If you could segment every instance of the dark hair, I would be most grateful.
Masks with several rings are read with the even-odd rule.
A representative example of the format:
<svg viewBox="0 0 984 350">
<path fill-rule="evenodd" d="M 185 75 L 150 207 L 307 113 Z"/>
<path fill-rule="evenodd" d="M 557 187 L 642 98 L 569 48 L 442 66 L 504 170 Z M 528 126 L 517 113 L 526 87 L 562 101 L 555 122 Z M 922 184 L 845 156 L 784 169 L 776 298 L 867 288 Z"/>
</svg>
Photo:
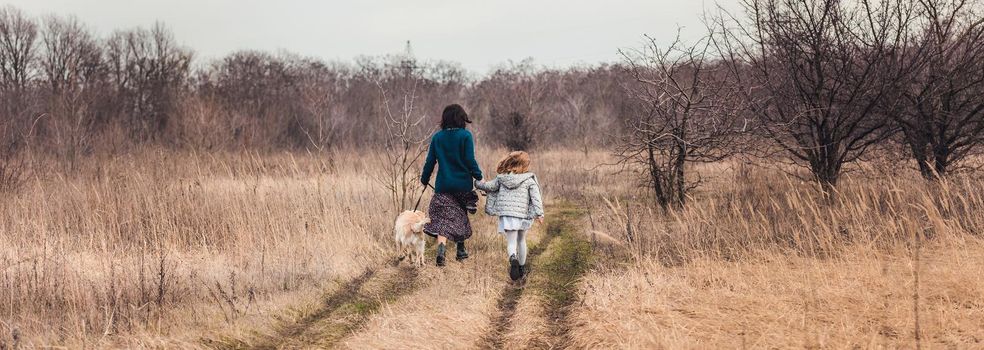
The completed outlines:
<svg viewBox="0 0 984 350">
<path fill-rule="evenodd" d="M 451 104 L 444 108 L 440 125 L 441 129 L 460 128 L 465 128 L 467 123 L 472 123 L 463 107 L 458 104 Z"/>
</svg>

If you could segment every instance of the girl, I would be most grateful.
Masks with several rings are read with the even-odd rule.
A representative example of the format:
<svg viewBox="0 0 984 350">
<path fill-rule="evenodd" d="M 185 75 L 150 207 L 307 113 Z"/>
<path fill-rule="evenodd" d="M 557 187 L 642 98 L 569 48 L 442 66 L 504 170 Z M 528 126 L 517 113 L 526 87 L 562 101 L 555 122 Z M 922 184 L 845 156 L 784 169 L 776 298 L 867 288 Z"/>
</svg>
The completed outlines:
<svg viewBox="0 0 984 350">
<path fill-rule="evenodd" d="M 531 227 L 533 219 L 543 224 L 544 210 L 539 185 L 534 174 L 529 171 L 531 161 L 528 153 L 521 151 L 511 152 L 498 163 L 496 178 L 488 182 L 476 181 L 475 187 L 490 194 L 486 210 L 487 213 L 498 217 L 498 231 L 506 236 L 510 267 L 509 273 L 512 280 L 518 280 L 526 274 L 526 257 L 527 253 L 526 234 Z"/>
</svg>

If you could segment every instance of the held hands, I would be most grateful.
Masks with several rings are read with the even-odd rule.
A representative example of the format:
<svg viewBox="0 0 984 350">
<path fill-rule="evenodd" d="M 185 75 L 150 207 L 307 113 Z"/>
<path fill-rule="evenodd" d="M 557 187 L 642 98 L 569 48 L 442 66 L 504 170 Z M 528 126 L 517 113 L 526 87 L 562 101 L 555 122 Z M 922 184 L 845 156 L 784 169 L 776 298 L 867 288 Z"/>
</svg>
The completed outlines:
<svg viewBox="0 0 984 350">
<path fill-rule="evenodd" d="M 475 179 L 473 179 L 473 186 L 479 193 L 483 195 L 487 195 L 487 193 L 479 188 L 478 189 L 478 184 L 482 181 Z"/>
</svg>

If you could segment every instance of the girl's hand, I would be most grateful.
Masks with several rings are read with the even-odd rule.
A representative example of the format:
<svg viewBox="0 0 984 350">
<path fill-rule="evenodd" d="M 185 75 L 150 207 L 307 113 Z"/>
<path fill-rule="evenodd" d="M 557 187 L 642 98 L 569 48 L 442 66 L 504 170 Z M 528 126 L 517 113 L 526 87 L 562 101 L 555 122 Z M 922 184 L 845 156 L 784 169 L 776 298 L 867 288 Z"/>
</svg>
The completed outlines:
<svg viewBox="0 0 984 350">
<path fill-rule="evenodd" d="M 536 218 L 536 221 L 541 224 L 544 224 L 545 222 L 544 216 L 540 216 Z"/>
</svg>

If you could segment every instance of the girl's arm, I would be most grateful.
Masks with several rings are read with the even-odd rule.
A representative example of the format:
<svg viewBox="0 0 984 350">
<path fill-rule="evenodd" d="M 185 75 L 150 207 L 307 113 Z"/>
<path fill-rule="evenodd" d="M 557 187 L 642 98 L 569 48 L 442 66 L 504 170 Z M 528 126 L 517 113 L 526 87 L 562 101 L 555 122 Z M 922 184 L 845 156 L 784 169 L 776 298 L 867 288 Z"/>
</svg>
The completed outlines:
<svg viewBox="0 0 984 350">
<path fill-rule="evenodd" d="M 483 191 L 488 192 L 495 192 L 499 190 L 500 184 L 497 177 L 490 181 L 486 181 L 476 180 L 475 183 L 475 187 Z"/>
<path fill-rule="evenodd" d="M 534 181 L 532 185 L 529 188 L 529 195 L 531 200 L 531 204 L 533 209 L 533 214 L 535 218 L 543 217 L 545 215 L 544 210 L 540 189 L 537 181 Z"/>
</svg>

